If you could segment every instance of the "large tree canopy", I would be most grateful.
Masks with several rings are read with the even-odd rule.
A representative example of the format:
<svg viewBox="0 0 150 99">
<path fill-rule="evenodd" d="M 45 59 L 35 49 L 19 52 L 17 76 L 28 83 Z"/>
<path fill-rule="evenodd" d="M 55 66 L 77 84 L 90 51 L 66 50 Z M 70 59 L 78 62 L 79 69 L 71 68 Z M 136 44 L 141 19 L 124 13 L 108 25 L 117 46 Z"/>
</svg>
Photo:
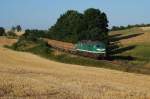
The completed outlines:
<svg viewBox="0 0 150 99">
<path fill-rule="evenodd" d="M 75 43 L 81 40 L 100 40 L 104 39 L 107 35 L 108 29 L 107 30 L 108 24 L 108 22 L 106 14 L 97 9 L 89 8 L 91 9 L 87 9 L 83 14 L 76 11 L 72 10 L 67 11 L 65 14 L 61 15 L 59 19 L 57 20 L 56 24 L 49 29 L 49 31 L 48 36 L 53 39 L 69 42 Z"/>
<path fill-rule="evenodd" d="M 86 10 L 84 13 L 84 20 L 86 27 L 86 33 L 84 36 L 86 37 L 86 35 L 89 37 L 85 38 L 85 39 L 92 40 L 103 40 L 105 38 L 105 34 L 107 36 L 108 31 L 107 26 L 108 28 L 108 22 L 107 17 L 105 13 L 101 13 L 101 11 L 97 9 L 89 8 L 91 9 Z"/>
</svg>

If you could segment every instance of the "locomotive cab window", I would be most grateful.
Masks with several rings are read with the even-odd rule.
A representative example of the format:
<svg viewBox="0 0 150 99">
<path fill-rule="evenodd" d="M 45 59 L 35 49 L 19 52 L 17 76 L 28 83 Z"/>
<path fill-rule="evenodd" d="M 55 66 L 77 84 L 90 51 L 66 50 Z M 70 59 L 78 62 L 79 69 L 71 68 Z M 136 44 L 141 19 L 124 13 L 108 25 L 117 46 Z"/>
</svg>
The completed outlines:
<svg viewBox="0 0 150 99">
<path fill-rule="evenodd" d="M 96 45 L 97 48 L 100 48 L 100 45 Z"/>
</svg>

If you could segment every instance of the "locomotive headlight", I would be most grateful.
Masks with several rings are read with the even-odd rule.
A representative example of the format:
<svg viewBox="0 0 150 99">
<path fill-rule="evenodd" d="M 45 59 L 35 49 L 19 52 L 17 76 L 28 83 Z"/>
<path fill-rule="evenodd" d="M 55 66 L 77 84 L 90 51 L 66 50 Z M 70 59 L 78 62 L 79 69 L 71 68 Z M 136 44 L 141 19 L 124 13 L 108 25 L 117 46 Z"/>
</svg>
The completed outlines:
<svg viewBox="0 0 150 99">
<path fill-rule="evenodd" d="M 99 51 L 102 49 L 97 49 Z"/>
<path fill-rule="evenodd" d="M 105 51 L 105 49 L 98 49 L 100 48 L 96 49 L 98 51 Z"/>
</svg>

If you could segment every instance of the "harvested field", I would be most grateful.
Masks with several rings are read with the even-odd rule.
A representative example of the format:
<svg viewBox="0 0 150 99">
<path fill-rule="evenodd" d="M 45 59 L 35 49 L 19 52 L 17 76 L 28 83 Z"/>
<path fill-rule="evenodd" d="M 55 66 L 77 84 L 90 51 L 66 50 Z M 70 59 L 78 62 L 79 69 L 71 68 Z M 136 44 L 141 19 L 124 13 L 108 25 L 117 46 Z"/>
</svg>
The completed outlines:
<svg viewBox="0 0 150 99">
<path fill-rule="evenodd" d="M 45 39 L 48 43 L 49 45 L 55 48 L 60 48 L 60 49 L 64 48 L 66 50 L 70 49 L 74 49 L 75 45 L 74 47 L 74 44 L 60 41 L 53 40 L 49 39 Z"/>
<path fill-rule="evenodd" d="M 125 45 L 128 44 L 126 45 L 130 44 L 128 45 L 135 44 L 146 43 L 150 43 L 150 33 L 149 32 L 145 32 L 139 36 L 131 38 L 121 40 L 120 42 L 124 45 Z"/>
<path fill-rule="evenodd" d="M 3 98 L 9 98 L 7 97 L 14 98 L 28 98 L 33 99 L 38 98 L 47 99 L 149 99 L 150 97 L 150 76 L 142 75 L 138 74 L 134 74 L 123 72 L 116 71 L 91 67 L 87 67 L 76 65 L 74 65 L 59 63 L 47 60 L 32 54 L 22 52 L 18 52 L 14 51 L 4 48 L 0 47 L 0 97 Z"/>
<path fill-rule="evenodd" d="M 109 34 L 112 35 L 121 35 L 117 37 L 127 37 L 124 39 L 120 39 L 119 42 L 123 45 L 130 45 L 144 43 L 150 43 L 150 38 L 149 40 L 150 36 L 150 31 L 146 31 L 150 28 L 149 27 L 145 27 L 141 28 L 135 28 L 123 30 L 118 31 L 114 31 Z"/>
<path fill-rule="evenodd" d="M 8 45 L 12 45 L 13 43 L 17 42 L 17 39 L 11 39 L 4 37 L 0 37 L 0 46 Z"/>
<path fill-rule="evenodd" d="M 150 30 L 150 27 L 141 27 L 141 29 L 145 31 Z"/>
</svg>

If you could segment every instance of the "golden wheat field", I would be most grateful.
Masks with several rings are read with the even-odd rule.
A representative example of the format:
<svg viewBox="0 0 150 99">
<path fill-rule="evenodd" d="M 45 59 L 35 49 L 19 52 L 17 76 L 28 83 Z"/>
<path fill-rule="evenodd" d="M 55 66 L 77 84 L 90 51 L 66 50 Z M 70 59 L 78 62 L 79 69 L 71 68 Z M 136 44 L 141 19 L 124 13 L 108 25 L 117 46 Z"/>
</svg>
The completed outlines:
<svg viewBox="0 0 150 99">
<path fill-rule="evenodd" d="M 140 33 L 144 33 L 139 36 L 127 39 L 121 40 L 121 43 L 124 45 L 128 44 L 126 45 L 130 44 L 128 45 L 135 44 L 146 43 L 150 43 L 150 32 L 145 30 L 142 30 L 144 31 Z M 144 27 L 144 29 L 145 29 L 145 28 Z"/>
<path fill-rule="evenodd" d="M 45 59 L 29 53 L 19 52 L 14 51 L 1 47 L 0 48 L 0 98 L 5 99 L 23 98 L 34 99 L 150 99 L 150 76 L 143 75 L 139 74 L 134 74 L 117 71 L 104 69 L 100 68 L 89 67 L 74 65 L 59 63 Z"/>
<path fill-rule="evenodd" d="M 150 27 L 142 27 L 138 28 L 140 27 L 134 27 L 136 28 L 126 29 L 127 30 L 114 31 L 110 32 L 110 36 L 111 35 L 121 34 L 121 37 L 124 37 L 129 35 L 140 34 L 134 37 L 131 37 L 124 39 L 119 40 L 119 42 L 123 45 L 130 45 L 137 44 L 146 43 L 150 43 L 150 38 L 149 40 L 150 36 Z"/>
</svg>

